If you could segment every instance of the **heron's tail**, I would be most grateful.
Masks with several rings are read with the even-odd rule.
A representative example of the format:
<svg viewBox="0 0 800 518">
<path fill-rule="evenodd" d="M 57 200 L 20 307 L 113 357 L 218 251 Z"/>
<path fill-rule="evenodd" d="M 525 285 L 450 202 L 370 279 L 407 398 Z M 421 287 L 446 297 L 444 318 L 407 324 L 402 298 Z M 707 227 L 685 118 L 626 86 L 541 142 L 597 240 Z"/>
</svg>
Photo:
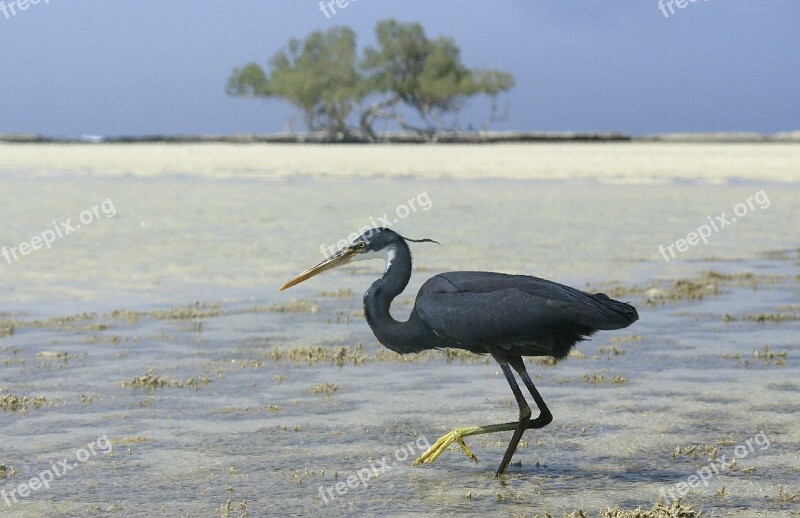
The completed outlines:
<svg viewBox="0 0 800 518">
<path fill-rule="evenodd" d="M 639 318 L 638 312 L 632 305 L 612 299 L 603 293 L 592 294 L 595 301 L 599 303 L 603 308 L 603 312 L 606 317 L 603 322 L 603 326 L 597 329 L 610 330 L 625 328 L 636 322 Z"/>
</svg>

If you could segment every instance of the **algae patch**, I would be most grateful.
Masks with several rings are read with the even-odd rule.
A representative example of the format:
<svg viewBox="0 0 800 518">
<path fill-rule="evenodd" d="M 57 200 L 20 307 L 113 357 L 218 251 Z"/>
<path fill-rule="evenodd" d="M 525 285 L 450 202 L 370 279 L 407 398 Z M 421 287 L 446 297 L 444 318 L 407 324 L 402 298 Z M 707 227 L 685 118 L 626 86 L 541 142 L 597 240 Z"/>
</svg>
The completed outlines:
<svg viewBox="0 0 800 518">
<path fill-rule="evenodd" d="M 354 297 L 356 294 L 352 289 L 348 288 L 341 288 L 337 291 L 323 291 L 318 293 L 318 296 L 322 297 L 335 298 L 347 298 Z"/>
<path fill-rule="evenodd" d="M 325 382 L 312 386 L 311 392 L 315 394 L 321 394 L 330 395 L 334 393 L 338 390 L 338 387 L 332 384 Z"/>
<path fill-rule="evenodd" d="M 317 313 L 319 309 L 318 306 L 309 301 L 296 299 L 290 301 L 271 305 L 268 309 L 272 312 L 283 313 Z"/>
<path fill-rule="evenodd" d="M 111 311 L 107 316 L 117 320 L 126 320 L 131 323 L 145 317 L 161 320 L 188 320 L 204 318 L 212 318 L 222 316 L 226 314 L 222 304 L 216 303 L 204 303 L 196 300 L 196 303 L 163 310 L 157 310 L 149 312 L 143 312 L 123 309 Z"/>
<path fill-rule="evenodd" d="M 13 321 L 0 320 L 0 338 L 7 337 L 13 335 L 15 331 L 15 327 Z"/>
<path fill-rule="evenodd" d="M 186 380 L 177 380 L 153 374 L 152 369 L 148 369 L 144 374 L 136 376 L 130 380 L 122 382 L 122 386 L 128 388 L 153 390 L 167 387 L 186 388 L 190 388 L 196 390 L 211 383 L 211 379 L 205 374 L 196 377 L 194 376 Z"/>
<path fill-rule="evenodd" d="M 667 507 L 660 498 L 649 511 L 638 508 L 631 510 L 624 510 L 619 507 L 612 508 L 608 508 L 600 513 L 600 518 L 700 518 L 701 512 L 695 511 L 690 504 L 682 504 L 679 499 Z"/>
<path fill-rule="evenodd" d="M 766 366 L 784 366 L 788 357 L 788 351 L 774 351 L 770 350 L 768 345 L 765 345 L 763 350 L 754 349 L 751 359 L 738 353 L 726 353 L 721 356 L 722 359 L 733 360 L 748 367 L 752 364 L 760 364 Z"/>
<path fill-rule="evenodd" d="M 717 454 L 719 447 L 714 445 L 706 444 L 705 445 L 695 444 L 696 445 L 684 446 L 685 447 L 677 446 L 676 448 L 672 453 L 672 458 L 685 457 L 693 459 L 697 459 L 701 457 L 701 455 L 705 457 L 709 460 L 714 460 L 717 458 Z"/>
<path fill-rule="evenodd" d="M 138 436 L 132 437 L 126 437 L 119 439 L 112 439 L 108 441 L 114 446 L 125 446 L 133 444 L 138 444 L 150 442 L 150 438 Z"/>
<path fill-rule="evenodd" d="M 8 394 L 0 396 L 0 410 L 14 412 L 26 413 L 30 409 L 37 409 L 44 405 L 47 402 L 45 397 L 37 397 L 29 398 L 25 396 L 19 396 L 11 394 Z"/>
<path fill-rule="evenodd" d="M 643 509 L 639 507 L 635 509 L 623 509 L 619 506 L 612 508 L 608 507 L 600 512 L 596 515 L 580 509 L 575 509 L 569 513 L 565 512 L 560 516 L 563 518 L 589 518 L 592 516 L 599 516 L 599 518 L 701 518 L 701 511 L 695 511 L 691 504 L 683 504 L 679 499 L 668 506 L 660 499 L 654 503 L 651 509 Z M 543 514 L 535 514 L 531 516 L 534 518 L 556 518 L 557 515 L 547 512 Z M 530 515 L 522 515 L 512 514 L 512 518 L 525 518 Z"/>
<path fill-rule="evenodd" d="M 725 274 L 711 270 L 703 272 L 696 277 L 681 279 L 674 281 L 656 281 L 647 286 L 631 286 L 618 283 L 609 283 L 601 287 L 586 286 L 591 291 L 602 291 L 610 297 L 620 299 L 633 296 L 642 297 L 647 306 L 656 306 L 687 301 L 696 301 L 708 296 L 716 296 L 722 293 L 721 287 L 746 287 L 754 290 L 763 285 L 772 285 L 785 281 L 787 277 L 778 275 L 758 275 L 751 272 L 745 272 L 733 274 Z"/>
<path fill-rule="evenodd" d="M 794 313 L 795 314 L 781 313 L 760 313 L 756 314 L 749 314 L 737 317 L 727 314 L 723 316 L 723 322 L 747 321 L 751 321 L 759 323 L 764 323 L 768 322 L 777 323 L 788 321 L 800 320 L 800 314 Z"/>
<path fill-rule="evenodd" d="M 606 377 L 604 373 L 594 373 L 588 374 L 589 373 L 582 375 L 582 380 L 587 383 L 594 384 L 614 384 L 618 385 L 626 383 L 628 380 L 620 374 L 613 377 Z"/>
<path fill-rule="evenodd" d="M 462 363 L 480 362 L 485 364 L 489 363 L 488 357 L 457 349 L 431 350 L 405 355 L 400 355 L 380 346 L 376 347 L 374 353 L 366 352 L 360 343 L 355 346 L 339 346 L 333 347 L 311 346 L 301 346 L 288 349 L 282 349 L 277 346 L 264 354 L 266 360 L 276 362 L 291 361 L 297 364 L 305 363 L 309 366 L 319 363 L 330 363 L 337 366 L 352 365 L 356 366 L 369 362 L 385 362 L 412 363 L 439 359 L 443 359 L 449 364 L 455 361 Z"/>
<path fill-rule="evenodd" d="M 7 479 L 12 477 L 17 474 L 17 470 L 12 466 L 4 464 L 0 464 L 0 479 Z"/>
</svg>

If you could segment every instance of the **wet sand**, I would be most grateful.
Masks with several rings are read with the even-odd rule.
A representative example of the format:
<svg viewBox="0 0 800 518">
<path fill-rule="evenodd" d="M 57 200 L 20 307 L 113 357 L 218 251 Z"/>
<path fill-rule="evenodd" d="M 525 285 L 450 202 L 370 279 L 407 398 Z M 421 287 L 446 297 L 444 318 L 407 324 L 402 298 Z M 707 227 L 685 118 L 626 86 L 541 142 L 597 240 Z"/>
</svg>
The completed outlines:
<svg viewBox="0 0 800 518">
<path fill-rule="evenodd" d="M 92 173 L 78 178 L 78 170 L 29 178 L 17 173 L 5 175 L 0 246 L 17 244 L 103 200 L 113 199 L 117 212 L 11 264 L 0 263 L 0 467 L 0 490 L 10 491 L 103 437 L 112 445 L 26 497 L 0 508 L 8 516 L 347 516 L 455 516 L 467 513 L 517 517 L 585 511 L 590 517 L 609 507 L 651 509 L 660 495 L 750 441 L 746 456 L 690 491 L 683 503 L 704 516 L 792 516 L 800 507 L 800 386 L 797 375 L 800 364 L 800 256 L 797 249 L 798 187 L 794 184 L 731 180 L 727 170 L 715 171 L 719 183 L 639 185 L 635 182 L 433 179 L 416 175 L 402 179 L 343 180 L 117 176 Z M 497 364 L 483 357 L 444 351 L 401 358 L 378 345 L 362 317 L 361 295 L 383 267 L 366 263 L 328 274 L 278 295 L 274 290 L 282 281 L 320 259 L 320 249 L 425 191 L 432 205 L 400 219 L 395 228 L 409 236 L 438 238 L 444 245 L 416 245 L 416 274 L 392 310 L 398 319 L 407 315 L 416 289 L 430 274 L 449 269 L 488 269 L 530 273 L 617 296 L 639 307 L 641 321 L 624 331 L 599 333 L 558 366 L 530 359 L 528 367 L 556 419 L 546 429 L 527 432 L 507 477 L 493 477 L 511 433 L 466 438 L 479 463 L 474 464 L 454 447 L 429 466 L 409 466 L 423 446 L 455 427 L 513 421 L 517 407 Z M 772 201 L 667 263 L 658 253 L 657 245 L 670 243 L 763 188 Z M 760 431 L 770 444 L 753 442 Z"/>
<path fill-rule="evenodd" d="M 251 145 L 223 144 L 18 144 L 0 143 L 0 172 L 21 173 L 27 176 L 84 175 L 159 177 L 170 175 L 182 177 L 258 179 L 307 177 L 341 179 L 387 177 L 407 177 L 433 179 L 515 179 L 570 180 L 578 178 L 627 183 L 673 183 L 677 180 L 717 183 L 729 179 L 781 182 L 797 182 L 800 169 L 800 142 L 751 144 L 606 142 L 594 143 L 462 145 L 367 145 L 273 144 Z"/>
</svg>

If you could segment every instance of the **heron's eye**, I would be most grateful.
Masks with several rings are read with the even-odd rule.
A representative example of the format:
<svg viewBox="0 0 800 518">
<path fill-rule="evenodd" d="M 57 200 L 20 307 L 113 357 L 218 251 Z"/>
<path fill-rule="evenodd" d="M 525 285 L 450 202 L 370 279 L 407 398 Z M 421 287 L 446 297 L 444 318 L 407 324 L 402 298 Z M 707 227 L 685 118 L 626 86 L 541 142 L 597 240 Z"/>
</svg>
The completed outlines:
<svg viewBox="0 0 800 518">
<path fill-rule="evenodd" d="M 366 248 L 366 243 L 362 241 L 362 242 L 357 243 L 356 248 L 361 251 L 365 250 Z"/>
</svg>

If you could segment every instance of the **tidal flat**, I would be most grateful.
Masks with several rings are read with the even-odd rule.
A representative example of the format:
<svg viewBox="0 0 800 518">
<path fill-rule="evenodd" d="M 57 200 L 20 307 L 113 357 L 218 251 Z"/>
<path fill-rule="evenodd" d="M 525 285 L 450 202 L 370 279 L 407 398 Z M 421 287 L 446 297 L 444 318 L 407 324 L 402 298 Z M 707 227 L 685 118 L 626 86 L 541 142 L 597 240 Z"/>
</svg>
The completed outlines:
<svg viewBox="0 0 800 518">
<path fill-rule="evenodd" d="M 0 256 L 0 490 L 16 496 L 0 502 L 2 516 L 459 516 L 469 511 L 491 516 L 634 516 L 710 465 L 719 471 L 691 489 L 668 516 L 795 516 L 800 508 L 800 234 L 800 189 L 780 146 L 772 162 L 790 169 L 746 178 L 723 167 L 693 181 L 639 182 L 632 173 L 571 178 L 440 178 L 426 174 L 433 167 L 408 155 L 405 175 L 333 179 L 313 174 L 257 177 L 258 162 L 246 175 L 116 174 L 31 164 L 26 170 L 48 169 L 48 175 L 1 169 L 4 202 L 0 207 L 0 246 L 16 246 L 106 200 L 113 200 L 115 216 L 98 218 L 52 244 L 10 262 Z M 424 446 L 455 427 L 514 421 L 516 404 L 498 365 L 489 358 L 446 349 L 401 357 L 379 345 L 362 317 L 361 296 L 384 266 L 365 262 L 333 271 L 279 294 L 279 284 L 322 258 L 322 250 L 383 216 L 403 235 L 434 238 L 443 244 L 414 244 L 415 274 L 392 308 L 396 318 L 405 319 L 420 283 L 437 272 L 460 269 L 532 274 L 629 301 L 639 309 L 640 321 L 623 331 L 598 333 L 562 362 L 528 359 L 529 371 L 556 418 L 548 428 L 527 431 L 506 477 L 493 477 L 511 433 L 466 438 L 478 464 L 453 447 L 431 465 L 410 466 Z M 762 190 L 770 200 L 667 261 L 658 251 L 735 207 Z M 75 467 L 22 497 L 18 488 L 65 458 Z M 635 172 L 640 151 L 598 146 L 586 148 L 601 156 L 600 169 L 621 153 L 627 168 Z M 103 436 L 112 447 L 82 459 L 79 452 Z M 396 210 L 424 192 L 429 202 L 401 217 Z M 692 146 L 683 161 L 695 168 L 696 149 Z M 671 145 L 672 161 L 681 164 L 680 146 Z M 523 158 L 497 156 L 514 164 Z"/>
</svg>

